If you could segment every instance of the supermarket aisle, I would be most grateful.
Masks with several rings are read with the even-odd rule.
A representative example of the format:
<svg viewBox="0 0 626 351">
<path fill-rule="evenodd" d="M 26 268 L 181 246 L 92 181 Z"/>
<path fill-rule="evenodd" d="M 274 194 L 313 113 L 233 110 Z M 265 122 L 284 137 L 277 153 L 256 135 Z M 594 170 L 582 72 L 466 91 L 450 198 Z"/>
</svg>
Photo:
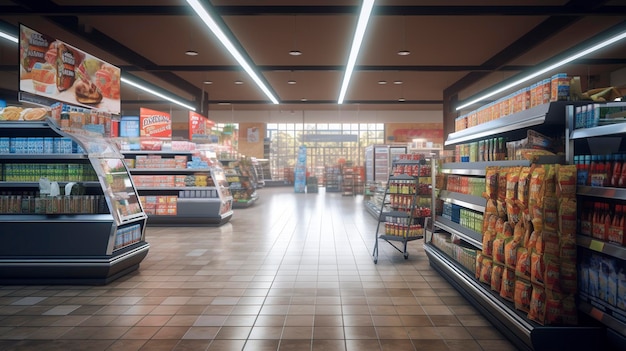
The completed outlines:
<svg viewBox="0 0 626 351">
<path fill-rule="evenodd" d="M 374 243 L 375 220 L 364 210 L 361 196 L 345 197 L 338 193 L 294 194 L 292 188 L 266 188 L 259 191 L 261 200 L 249 209 L 237 209 L 230 223 L 216 228 L 148 228 L 147 237 L 152 249 L 138 271 L 106 286 L 4 286 L 0 288 L 0 350 L 285 350 L 364 350 L 516 350 L 513 346 L 430 267 L 419 241 L 410 243 L 409 260 L 381 241 L 379 263 L 374 265 L 370 256 Z"/>
</svg>

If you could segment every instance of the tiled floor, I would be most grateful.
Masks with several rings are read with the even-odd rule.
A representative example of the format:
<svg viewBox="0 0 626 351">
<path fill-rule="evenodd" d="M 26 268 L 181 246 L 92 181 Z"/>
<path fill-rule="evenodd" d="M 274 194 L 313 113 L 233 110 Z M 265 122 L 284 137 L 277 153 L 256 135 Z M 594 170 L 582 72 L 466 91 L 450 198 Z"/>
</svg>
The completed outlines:
<svg viewBox="0 0 626 351">
<path fill-rule="evenodd" d="M 220 227 L 147 228 L 147 236 L 152 248 L 139 270 L 105 286 L 4 286 L 0 288 L 0 350 L 290 350 L 358 351 L 377 350 L 495 350 L 499 351 L 516 349 L 430 267 L 419 241 L 409 243 L 409 260 L 381 241 L 379 262 L 376 266 L 371 259 L 376 222 L 364 209 L 362 196 L 344 197 L 337 193 L 294 194 L 292 188 L 266 188 L 259 191 L 261 200 L 251 208 L 237 209 L 231 221 Z"/>
</svg>

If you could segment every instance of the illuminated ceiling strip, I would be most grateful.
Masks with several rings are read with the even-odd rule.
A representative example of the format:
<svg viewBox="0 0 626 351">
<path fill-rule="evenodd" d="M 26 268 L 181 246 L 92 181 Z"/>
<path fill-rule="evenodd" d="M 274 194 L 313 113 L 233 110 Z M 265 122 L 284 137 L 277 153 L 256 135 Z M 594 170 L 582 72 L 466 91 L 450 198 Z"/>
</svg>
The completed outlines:
<svg viewBox="0 0 626 351">
<path fill-rule="evenodd" d="M 128 79 L 129 78 L 121 77 L 121 82 L 127 84 L 144 91 L 153 95 L 161 98 L 176 104 L 193 111 L 196 111 L 195 107 L 191 106 L 180 101 L 158 92 L 154 90 L 143 85 Z"/>
<path fill-rule="evenodd" d="M 353 71 L 367 26 L 373 7 L 375 0 L 364 0 L 359 17 L 351 49 L 342 84 L 338 100 L 338 104 L 342 104 L 346 95 Z"/>
<path fill-rule="evenodd" d="M 503 92 L 513 87 L 537 77 L 548 72 L 573 61 L 623 39 L 626 38 L 626 31 L 594 45 L 575 54 L 528 75 L 493 91 L 480 96 L 455 108 L 457 111 L 482 101 L 495 95 Z"/>
<path fill-rule="evenodd" d="M 240 65 L 248 74 L 257 85 L 274 104 L 279 104 L 278 100 L 273 95 L 267 87 L 262 81 L 243 56 L 235 47 L 225 34 L 217 23 L 213 19 L 207 10 L 196 0 L 186 0 L 200 18 Z"/>
<path fill-rule="evenodd" d="M 11 41 L 15 43 L 18 43 L 18 38 L 8 33 L 7 33 L 0 31 L 0 38 L 3 38 L 7 40 Z"/>
</svg>

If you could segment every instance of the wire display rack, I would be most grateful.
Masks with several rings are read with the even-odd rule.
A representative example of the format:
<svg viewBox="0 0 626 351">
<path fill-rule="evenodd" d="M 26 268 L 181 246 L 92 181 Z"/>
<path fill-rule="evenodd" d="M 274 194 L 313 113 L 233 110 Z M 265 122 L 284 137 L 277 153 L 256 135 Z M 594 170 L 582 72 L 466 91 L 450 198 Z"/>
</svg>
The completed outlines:
<svg viewBox="0 0 626 351">
<path fill-rule="evenodd" d="M 375 235 L 376 239 L 372 255 L 375 264 L 378 263 L 379 241 L 382 240 L 390 244 L 393 248 L 402 253 L 406 260 L 409 256 L 407 248 L 408 242 L 423 239 L 428 218 L 432 216 L 433 191 L 432 182 L 432 171 L 435 159 L 428 160 L 420 156 L 418 159 L 399 159 L 393 161 L 392 171 L 385 189 L 385 199 L 380 208 L 380 221 L 378 222 Z M 392 210 L 385 211 L 386 205 Z"/>
</svg>

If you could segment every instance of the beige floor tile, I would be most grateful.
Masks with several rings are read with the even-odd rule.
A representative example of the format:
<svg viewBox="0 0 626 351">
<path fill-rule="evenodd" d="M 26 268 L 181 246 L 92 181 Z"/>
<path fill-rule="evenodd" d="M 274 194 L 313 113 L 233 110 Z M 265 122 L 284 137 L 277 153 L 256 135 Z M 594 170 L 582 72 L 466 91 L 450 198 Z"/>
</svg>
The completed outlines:
<svg viewBox="0 0 626 351">
<path fill-rule="evenodd" d="M 408 261 L 382 241 L 378 265 L 371 258 L 376 221 L 364 210 L 361 196 L 351 198 L 332 193 L 295 197 L 291 188 L 258 189 L 262 201 L 248 209 L 236 210 L 230 222 L 218 227 L 147 227 L 146 237 L 151 246 L 149 254 L 138 271 L 104 286 L 0 286 L 0 349 L 26 351 L 31 350 L 139 350 L 143 351 L 180 350 L 260 350 L 368 351 L 373 350 L 460 350 L 465 351 L 516 350 L 494 327 L 430 266 L 420 242 L 410 244 Z"/>
</svg>

